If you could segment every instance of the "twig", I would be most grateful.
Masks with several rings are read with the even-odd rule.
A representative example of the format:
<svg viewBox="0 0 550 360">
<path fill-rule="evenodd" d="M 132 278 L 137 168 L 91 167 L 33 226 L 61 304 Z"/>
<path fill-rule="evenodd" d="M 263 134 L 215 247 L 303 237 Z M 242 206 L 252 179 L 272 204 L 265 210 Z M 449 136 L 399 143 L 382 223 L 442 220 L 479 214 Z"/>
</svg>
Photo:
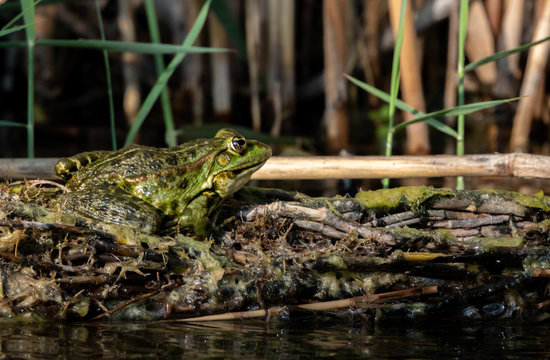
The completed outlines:
<svg viewBox="0 0 550 360">
<path fill-rule="evenodd" d="M 61 184 L 53 181 L 37 179 L 38 180 L 29 180 L 10 182 L 12 183 L 7 184 L 8 187 L 13 187 L 13 186 L 29 184 L 34 186 L 35 185 L 51 185 L 60 188 L 65 191 L 69 192 L 68 188 Z"/>
<path fill-rule="evenodd" d="M 434 294 L 438 291 L 437 286 L 426 286 L 428 287 L 417 288 L 370 295 L 356 297 L 347 299 L 296 305 L 291 307 L 307 310 L 318 311 L 325 311 L 351 307 L 360 308 L 364 308 L 385 302 L 417 296 Z M 173 320 L 168 321 L 185 322 L 205 322 L 212 321 L 239 320 L 272 316 L 284 310 L 284 307 L 275 307 L 267 309 L 239 312 L 231 312 L 220 314 Z"/>
<path fill-rule="evenodd" d="M 341 232 L 348 233 L 355 231 L 360 236 L 384 245 L 395 245 L 395 239 L 392 234 L 380 229 L 372 229 L 361 225 L 355 222 L 351 222 L 340 218 L 327 208 L 323 208 L 313 209 L 302 205 L 298 203 L 286 202 L 273 202 L 273 203 L 258 206 L 248 211 L 243 211 L 241 215 L 246 218 L 247 221 L 251 221 L 258 216 L 264 216 L 268 214 L 275 214 L 282 217 L 293 219 L 295 224 L 300 224 L 296 220 L 310 221 L 300 223 L 311 228 L 313 227 L 312 222 L 317 222 L 335 229 Z M 324 229 L 330 233 L 334 233 L 337 238 L 341 238 L 339 234 L 333 231 L 329 228 Z M 324 228 L 322 225 L 318 228 Z"/>
<path fill-rule="evenodd" d="M 105 311 L 104 313 L 100 314 L 90 320 L 93 321 L 98 320 L 104 317 L 110 316 L 117 312 L 134 303 L 149 298 L 158 294 L 166 290 L 169 290 L 180 285 L 176 283 L 169 283 L 154 291 L 135 297 L 124 303 L 110 310 Z"/>
</svg>

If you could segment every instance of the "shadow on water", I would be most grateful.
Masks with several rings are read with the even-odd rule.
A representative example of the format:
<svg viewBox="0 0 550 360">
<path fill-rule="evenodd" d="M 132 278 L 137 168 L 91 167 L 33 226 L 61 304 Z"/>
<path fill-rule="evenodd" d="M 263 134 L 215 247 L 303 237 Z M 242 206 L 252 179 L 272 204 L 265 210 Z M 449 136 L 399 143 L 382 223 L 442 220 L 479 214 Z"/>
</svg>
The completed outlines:
<svg viewBox="0 0 550 360">
<path fill-rule="evenodd" d="M 448 323 L 414 325 L 409 323 L 401 324 L 375 324 L 356 326 L 322 323 L 290 322 L 273 326 L 258 322 L 231 322 L 190 325 L 179 323 L 116 323 L 64 324 L 51 323 L 25 324 L 4 323 L 0 328 L 0 358 L 40 358 L 44 359 L 101 358 L 123 359 L 132 358 L 179 358 L 236 359 L 245 357 L 249 359 L 263 358 L 274 359 L 296 358 L 301 359 L 338 357 L 340 359 L 366 357 L 379 359 L 400 358 L 443 358 L 450 359 L 463 357 L 517 359 L 550 357 L 550 345 L 547 340 L 550 324 L 522 325 L 510 325 L 479 323 L 472 324 Z"/>
</svg>

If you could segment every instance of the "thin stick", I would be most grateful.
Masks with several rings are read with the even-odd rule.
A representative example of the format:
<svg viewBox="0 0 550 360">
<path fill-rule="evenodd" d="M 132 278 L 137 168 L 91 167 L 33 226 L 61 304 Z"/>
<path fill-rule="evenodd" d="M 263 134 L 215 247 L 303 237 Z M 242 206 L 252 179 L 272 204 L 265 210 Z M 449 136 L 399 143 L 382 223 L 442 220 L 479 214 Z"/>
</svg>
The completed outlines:
<svg viewBox="0 0 550 360">
<path fill-rule="evenodd" d="M 149 293 L 144 294 L 133 298 L 122 304 L 104 312 L 91 319 L 91 321 L 95 321 L 107 316 L 110 316 L 115 313 L 136 302 L 149 298 L 158 294 L 161 292 L 180 286 L 176 283 L 171 283 L 165 285 L 158 289 Z"/>
<path fill-rule="evenodd" d="M 297 305 L 293 307 L 296 308 L 315 311 L 325 311 L 351 307 L 356 307 L 360 308 L 371 307 L 384 302 L 416 296 L 434 294 L 438 291 L 437 286 L 429 286 L 425 287 L 409 289 L 357 297 L 346 299 Z M 278 313 L 284 309 L 283 307 L 276 307 L 267 309 L 239 312 L 231 312 L 220 314 L 194 317 L 190 318 L 173 320 L 179 322 L 204 322 L 213 321 L 236 320 L 265 317 L 271 316 Z"/>
</svg>

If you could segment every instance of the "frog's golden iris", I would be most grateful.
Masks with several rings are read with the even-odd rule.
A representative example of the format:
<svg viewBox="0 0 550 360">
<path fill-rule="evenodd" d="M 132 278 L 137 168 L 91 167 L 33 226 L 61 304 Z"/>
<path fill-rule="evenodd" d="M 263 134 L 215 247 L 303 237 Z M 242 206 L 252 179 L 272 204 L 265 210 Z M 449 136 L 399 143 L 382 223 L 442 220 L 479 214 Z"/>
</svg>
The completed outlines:
<svg viewBox="0 0 550 360">
<path fill-rule="evenodd" d="M 203 234 L 208 230 L 211 215 L 217 210 L 225 198 L 231 195 L 247 183 L 252 173 L 261 167 L 271 155 L 270 147 L 258 141 L 245 139 L 242 135 L 230 129 L 221 129 L 213 139 L 199 139 L 185 143 L 175 147 L 160 149 L 138 145 L 134 145 L 114 152 L 102 151 L 82 153 L 59 161 L 55 167 L 56 174 L 66 181 L 66 187 L 72 191 L 61 196 L 59 202 L 62 210 L 77 213 L 106 222 L 124 225 L 151 232 L 157 231 L 166 216 L 176 218 L 181 226 L 192 229 L 196 234 Z"/>
</svg>

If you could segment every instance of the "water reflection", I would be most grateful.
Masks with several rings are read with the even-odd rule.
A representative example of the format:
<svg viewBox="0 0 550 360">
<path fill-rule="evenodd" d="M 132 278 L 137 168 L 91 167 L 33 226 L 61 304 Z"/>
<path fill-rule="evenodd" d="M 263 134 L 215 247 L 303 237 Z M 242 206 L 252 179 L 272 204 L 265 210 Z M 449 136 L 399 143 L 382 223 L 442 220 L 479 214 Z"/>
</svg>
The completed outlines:
<svg viewBox="0 0 550 360">
<path fill-rule="evenodd" d="M 463 324 L 452 323 L 410 324 L 372 324 L 353 326 L 348 324 L 289 322 L 281 324 L 267 324 L 259 322 L 212 323 L 207 325 L 188 325 L 180 323 L 156 323 L 24 324 L 4 323 L 0 328 L 0 358 L 47 358 L 63 359 L 99 357 L 117 359 L 144 358 L 163 358 L 253 359 L 257 358 L 280 359 L 291 358 L 295 359 L 326 358 L 336 356 L 340 359 L 370 357 L 378 359 L 401 358 L 457 358 L 467 356 L 494 358 L 519 359 L 550 356 L 550 346 L 547 340 L 550 324 L 512 326 L 500 324 L 473 323 Z"/>
</svg>

